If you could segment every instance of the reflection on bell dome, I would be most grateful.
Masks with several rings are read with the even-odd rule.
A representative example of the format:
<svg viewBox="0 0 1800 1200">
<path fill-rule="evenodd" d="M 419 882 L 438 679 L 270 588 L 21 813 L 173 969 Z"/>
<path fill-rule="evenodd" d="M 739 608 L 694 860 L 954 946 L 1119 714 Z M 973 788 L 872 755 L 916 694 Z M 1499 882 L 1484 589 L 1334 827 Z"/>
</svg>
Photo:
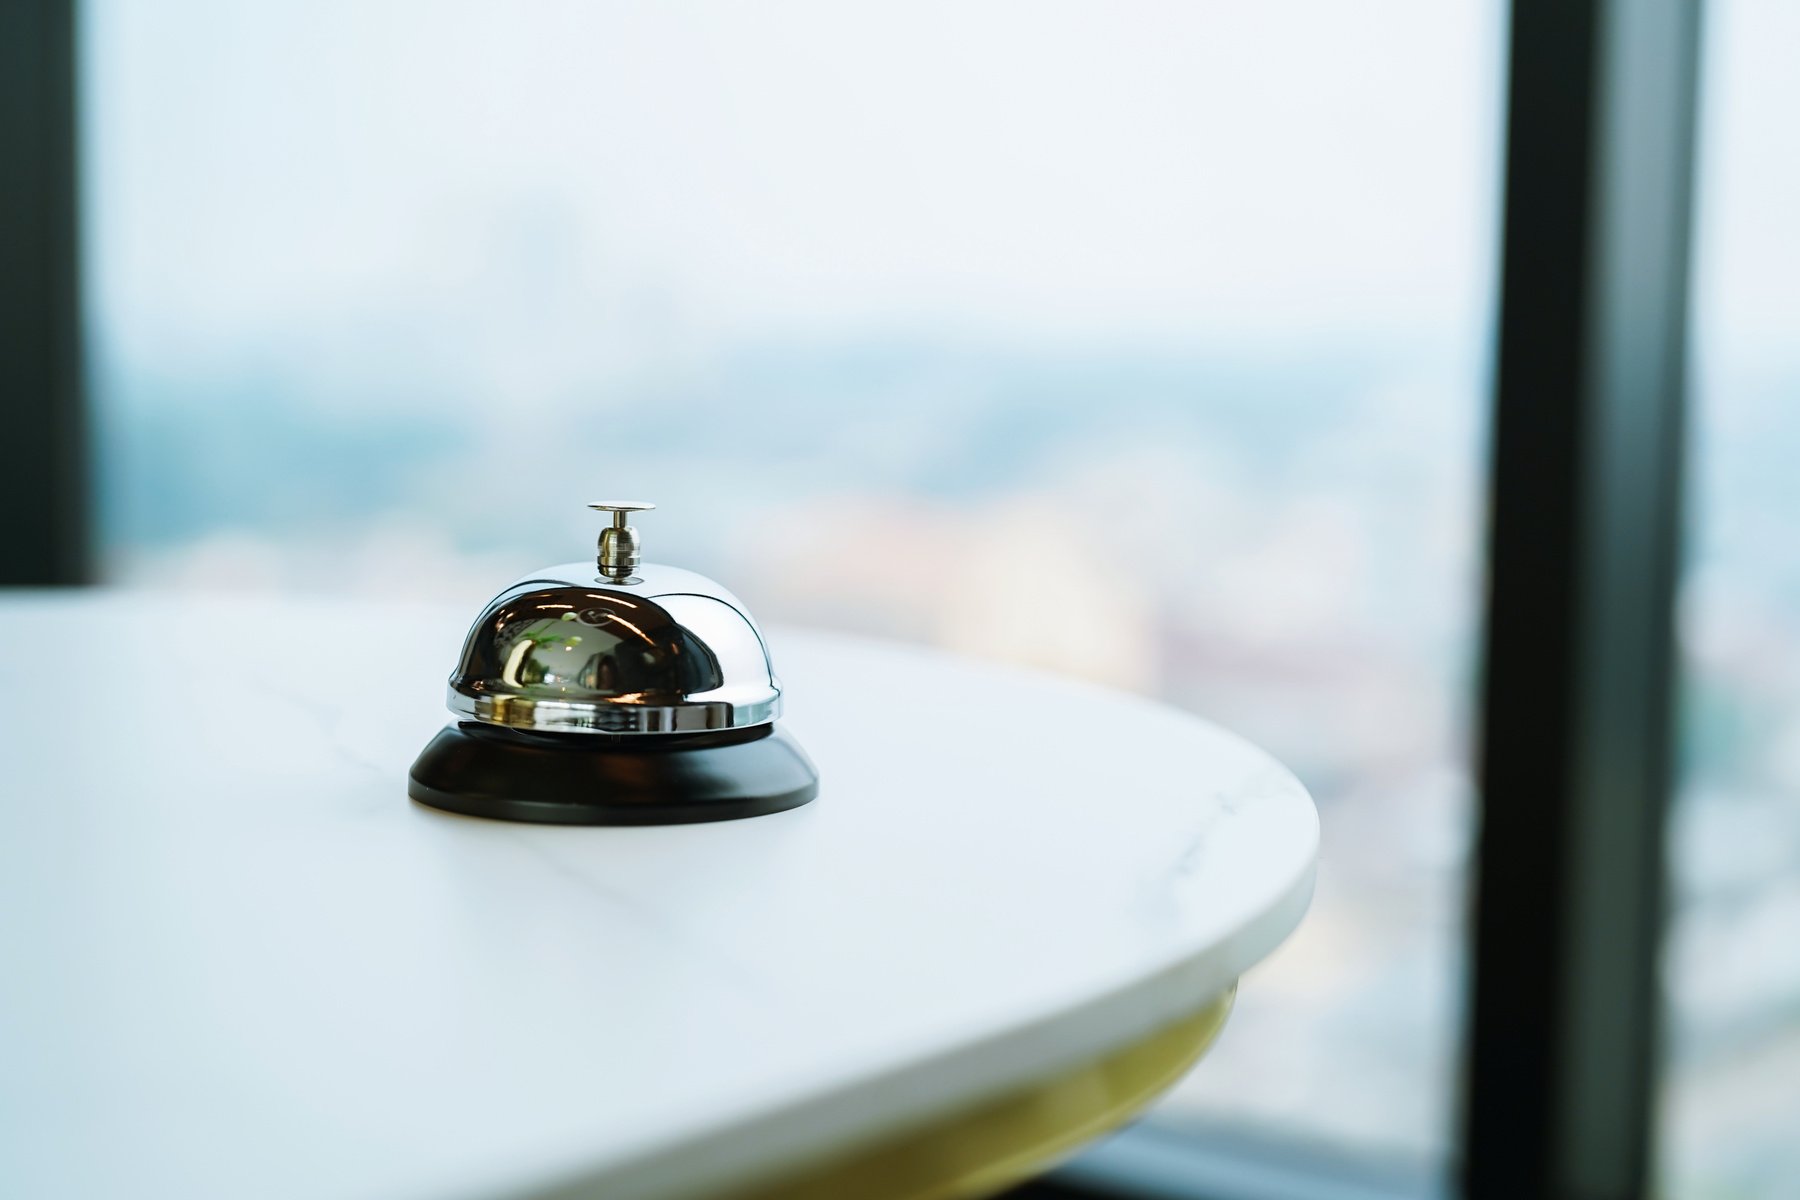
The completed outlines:
<svg viewBox="0 0 1800 1200">
<path fill-rule="evenodd" d="M 481 722 L 533 730 L 650 733 L 732 728 L 769 723 L 779 715 L 780 693 L 761 634 L 736 598 L 713 582 L 691 572 L 651 565 L 622 582 L 598 577 L 590 564 L 572 564 L 520 580 L 493 600 L 472 627 L 450 684 L 449 703 L 454 712 Z"/>
</svg>

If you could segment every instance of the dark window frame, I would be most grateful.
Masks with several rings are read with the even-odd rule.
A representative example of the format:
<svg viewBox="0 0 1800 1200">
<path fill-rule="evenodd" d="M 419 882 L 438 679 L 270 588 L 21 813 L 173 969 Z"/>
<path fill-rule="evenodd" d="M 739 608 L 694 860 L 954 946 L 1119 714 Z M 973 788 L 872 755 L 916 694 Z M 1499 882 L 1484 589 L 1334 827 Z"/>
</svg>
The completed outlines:
<svg viewBox="0 0 1800 1200">
<path fill-rule="evenodd" d="M 0 585 L 76 584 L 91 580 L 90 453 L 87 435 L 78 241 L 76 27 L 75 0 L 9 0 L 0 6 Z"/>
<path fill-rule="evenodd" d="M 1480 785 L 1481 796 L 1462 1183 L 1467 1197 L 1635 1198 L 1650 1192 L 1661 1002 L 1658 971 L 1667 893 L 1666 824 L 1673 770 L 1675 599 L 1679 565 L 1699 11 L 1697 0 L 1516 0 L 1513 10 L 1500 323 L 1497 350 Z"/>
<path fill-rule="evenodd" d="M 1699 24 L 1699 0 L 1513 0 L 1510 26 L 1501 283 L 1495 371 L 1480 766 L 1482 806 L 1471 942 L 1473 966 L 1458 1193 L 1475 1200 L 1524 1196 L 1593 1200 L 1639 1196 L 1650 1189 L 1660 999 L 1656 971 L 1666 909 L 1666 822 L 1672 773 L 1673 619 L 1681 512 L 1691 194 Z M 93 538 L 80 293 L 75 0 L 15 0 L 0 14 L 0 276 L 0 558 L 0 584 L 71 584 L 90 580 Z M 1417 1197 L 1447 1194 L 1442 1180 L 1354 1172 L 1299 1150 L 1226 1152 L 1148 1128 L 1128 1133 L 1034 1191 L 1047 1195 Z"/>
</svg>

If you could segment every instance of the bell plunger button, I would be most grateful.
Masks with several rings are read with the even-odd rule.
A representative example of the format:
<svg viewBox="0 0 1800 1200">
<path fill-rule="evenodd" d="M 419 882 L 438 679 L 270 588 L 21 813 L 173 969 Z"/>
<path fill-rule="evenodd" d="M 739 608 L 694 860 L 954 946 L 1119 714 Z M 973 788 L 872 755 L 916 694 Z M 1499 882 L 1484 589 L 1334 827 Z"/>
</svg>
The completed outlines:
<svg viewBox="0 0 1800 1200">
<path fill-rule="evenodd" d="M 649 502 L 635 501 L 602 501 L 590 503 L 588 508 L 612 513 L 612 524 L 601 531 L 597 548 L 597 566 L 602 577 L 616 582 L 628 580 L 641 560 L 640 541 L 636 528 L 626 523 L 629 513 L 654 510 L 655 505 Z"/>
</svg>

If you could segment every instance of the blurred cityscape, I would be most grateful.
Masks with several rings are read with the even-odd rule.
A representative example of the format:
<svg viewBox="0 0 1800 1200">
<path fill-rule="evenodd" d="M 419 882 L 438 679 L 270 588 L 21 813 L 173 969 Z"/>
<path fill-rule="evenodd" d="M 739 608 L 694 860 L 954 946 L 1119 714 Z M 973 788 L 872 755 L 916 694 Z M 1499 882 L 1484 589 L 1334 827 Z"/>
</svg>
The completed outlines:
<svg viewBox="0 0 1800 1200">
<path fill-rule="evenodd" d="M 477 609 L 504 581 L 591 544 L 597 493 L 642 494 L 663 506 L 642 524 L 653 555 L 724 579 L 768 624 L 824 625 L 1024 662 L 1157 696 L 1246 734 L 1291 765 L 1319 801 L 1325 841 L 1315 906 L 1297 936 L 1248 980 L 1223 1042 L 1151 1118 L 1206 1136 L 1290 1137 L 1380 1159 L 1442 1165 L 1455 1124 L 1466 863 L 1473 829 L 1469 729 L 1479 602 L 1499 7 L 1410 1 L 1353 13 L 1319 0 L 1260 6 L 1144 5 L 1135 23 L 1030 5 L 702 6 L 705 13 L 547 2 L 531 21 L 497 20 L 478 3 L 273 6 L 96 0 L 86 10 L 90 283 L 107 575 L 132 585 L 396 596 Z M 1735 91 L 1715 106 L 1697 308 L 1702 327 L 1684 635 L 1684 787 L 1672 838 L 1679 899 L 1666 967 L 1672 1014 L 1664 1171 L 1670 1195 L 1713 1198 L 1800 1193 L 1800 552 L 1791 448 L 1800 445 L 1800 355 L 1764 269 L 1773 245 L 1715 231 L 1784 229 L 1795 178 L 1735 182 L 1774 120 L 1796 98 L 1765 9 L 1723 3 L 1708 55 L 1731 56 Z"/>
</svg>

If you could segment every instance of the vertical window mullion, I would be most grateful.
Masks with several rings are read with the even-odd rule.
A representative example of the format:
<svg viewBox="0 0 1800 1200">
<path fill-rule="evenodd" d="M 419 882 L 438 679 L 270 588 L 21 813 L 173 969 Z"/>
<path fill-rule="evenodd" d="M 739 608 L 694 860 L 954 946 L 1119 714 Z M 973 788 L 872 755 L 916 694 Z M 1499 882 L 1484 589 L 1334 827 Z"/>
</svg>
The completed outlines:
<svg viewBox="0 0 1800 1200">
<path fill-rule="evenodd" d="M 1664 827 L 1670 792 L 1674 597 L 1677 568 L 1697 16 L 1693 0 L 1515 0 L 1512 25 L 1480 775 L 1484 807 L 1478 865 L 1464 1160 L 1468 1197 L 1628 1197 L 1646 1192 L 1658 1009 L 1656 981 L 1665 877 Z"/>
<path fill-rule="evenodd" d="M 73 0 L 12 0 L 0 5 L 0 585 L 84 582 L 90 571 L 89 482 L 83 401 L 76 189 L 76 29 Z"/>
</svg>

